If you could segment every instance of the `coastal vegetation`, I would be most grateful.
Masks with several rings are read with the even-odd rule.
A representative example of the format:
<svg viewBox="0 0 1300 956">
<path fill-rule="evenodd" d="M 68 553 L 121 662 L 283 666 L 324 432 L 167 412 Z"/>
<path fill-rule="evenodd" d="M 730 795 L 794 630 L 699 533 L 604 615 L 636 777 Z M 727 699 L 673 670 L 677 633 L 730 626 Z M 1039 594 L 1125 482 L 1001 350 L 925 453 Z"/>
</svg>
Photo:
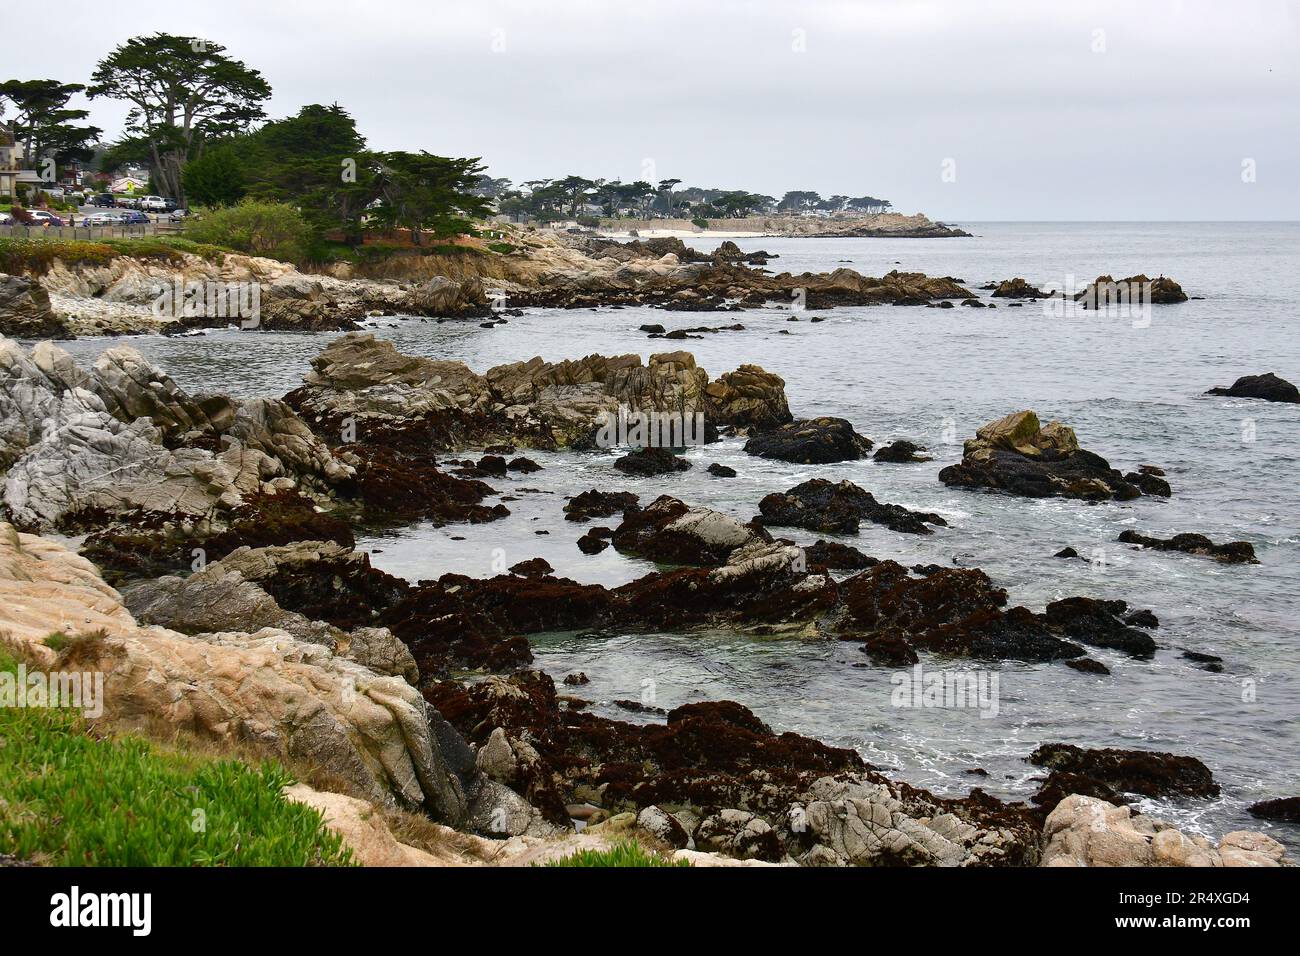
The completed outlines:
<svg viewBox="0 0 1300 956">
<path fill-rule="evenodd" d="M 187 254 L 219 263 L 224 255 L 234 250 L 183 236 L 156 236 L 136 238 L 104 238 L 91 241 L 38 237 L 0 236 L 0 272 L 15 275 L 28 274 L 43 275 L 56 260 L 70 266 L 92 266 L 105 265 L 117 258 L 126 257 L 143 260 L 160 260 L 181 264 Z"/>
<path fill-rule="evenodd" d="M 43 707 L 0 707 L 0 845 L 17 857 L 57 866 L 269 866 L 348 865 L 351 856 L 338 835 L 325 827 L 317 810 L 285 800 L 280 792 L 294 780 L 284 767 L 268 759 L 255 766 L 192 749 L 170 748 L 140 736 L 97 728 L 70 709 Z M 20 661 L 0 650 L 0 671 L 15 675 Z M 52 635 L 44 643 L 68 652 L 77 639 Z"/>
<path fill-rule="evenodd" d="M 545 867 L 564 868 L 594 868 L 607 867 L 630 868 L 656 868 L 660 867 L 691 868 L 691 863 L 686 860 L 673 860 L 649 850 L 632 841 L 622 841 L 606 850 L 582 850 L 569 856 L 547 862 Z"/>
</svg>

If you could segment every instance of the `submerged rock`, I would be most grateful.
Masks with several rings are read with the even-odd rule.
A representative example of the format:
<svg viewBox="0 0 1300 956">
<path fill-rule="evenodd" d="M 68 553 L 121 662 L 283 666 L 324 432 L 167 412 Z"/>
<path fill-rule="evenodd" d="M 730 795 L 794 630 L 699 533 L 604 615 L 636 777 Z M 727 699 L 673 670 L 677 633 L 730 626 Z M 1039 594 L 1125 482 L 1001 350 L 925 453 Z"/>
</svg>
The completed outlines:
<svg viewBox="0 0 1300 956">
<path fill-rule="evenodd" d="M 1300 388 L 1270 372 L 1259 375 L 1251 375 L 1238 378 L 1231 387 L 1216 387 L 1209 390 L 1206 394 L 1262 399 L 1273 402 L 1290 403 L 1300 403 Z"/>
<path fill-rule="evenodd" d="M 1224 563 L 1258 563 L 1253 546 L 1244 540 L 1215 545 L 1206 535 L 1195 533 L 1181 533 L 1165 539 L 1148 536 L 1131 529 L 1121 532 L 1117 540 L 1123 543 L 1135 544 L 1145 548 L 1179 552 L 1210 557 Z"/>
</svg>

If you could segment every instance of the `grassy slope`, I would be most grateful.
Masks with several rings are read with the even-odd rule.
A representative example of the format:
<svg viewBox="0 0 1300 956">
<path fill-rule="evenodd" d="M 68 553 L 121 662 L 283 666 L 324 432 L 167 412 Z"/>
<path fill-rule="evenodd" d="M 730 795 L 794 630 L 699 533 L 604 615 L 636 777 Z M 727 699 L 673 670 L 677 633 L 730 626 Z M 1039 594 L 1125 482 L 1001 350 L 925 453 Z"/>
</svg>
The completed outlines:
<svg viewBox="0 0 1300 956">
<path fill-rule="evenodd" d="M 281 765 L 268 761 L 257 767 L 239 761 L 171 750 L 140 737 L 127 735 L 99 736 L 74 710 L 50 708 L 0 708 L 0 852 L 51 865 L 150 866 L 229 865 L 348 865 L 352 859 L 337 835 L 324 827 L 318 811 L 284 800 L 280 790 L 293 779 Z M 0 650 L 0 670 L 15 671 L 16 661 Z"/>
<path fill-rule="evenodd" d="M 692 867 L 688 860 L 673 861 L 630 841 L 616 844 L 608 850 L 601 851 L 591 850 L 583 850 L 570 856 L 545 863 L 546 867 L 617 867 L 621 868 Z"/>
</svg>

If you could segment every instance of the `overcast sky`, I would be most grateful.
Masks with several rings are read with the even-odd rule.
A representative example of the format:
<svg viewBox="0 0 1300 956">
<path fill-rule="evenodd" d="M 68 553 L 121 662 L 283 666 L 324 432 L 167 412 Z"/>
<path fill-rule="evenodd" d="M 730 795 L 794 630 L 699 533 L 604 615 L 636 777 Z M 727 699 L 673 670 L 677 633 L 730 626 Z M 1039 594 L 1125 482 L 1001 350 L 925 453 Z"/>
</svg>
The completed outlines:
<svg viewBox="0 0 1300 956">
<path fill-rule="evenodd" d="M 98 59 L 127 37 L 157 30 L 217 40 L 233 56 L 260 70 L 274 89 L 269 115 L 289 115 L 305 104 L 338 102 L 353 114 L 372 147 L 483 157 L 492 174 L 522 181 L 571 173 L 614 179 L 681 178 L 688 185 L 744 189 L 775 195 L 797 188 L 891 199 L 897 209 L 957 222 L 999 219 L 1300 219 L 1300 5 L 1292 0 L 1215 0 L 860 2 L 773 0 L 517 0 L 312 0 L 135 0 L 120 9 L 87 0 L 61 0 L 57 27 L 42 4 L 7 4 L 0 77 L 85 82 Z M 92 122 L 119 134 L 126 107 L 97 99 Z M 1246 162 L 1253 161 L 1254 182 L 1242 181 Z"/>
</svg>

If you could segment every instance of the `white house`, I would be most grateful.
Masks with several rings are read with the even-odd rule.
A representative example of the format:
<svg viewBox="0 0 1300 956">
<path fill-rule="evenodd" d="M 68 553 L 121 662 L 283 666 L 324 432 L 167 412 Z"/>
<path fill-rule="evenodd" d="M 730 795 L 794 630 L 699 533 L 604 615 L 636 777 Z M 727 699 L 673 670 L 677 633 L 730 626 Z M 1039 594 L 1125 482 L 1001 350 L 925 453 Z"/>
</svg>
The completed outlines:
<svg viewBox="0 0 1300 956">
<path fill-rule="evenodd" d="M 144 192 L 149 184 L 145 181 L 134 177 L 128 176 L 114 180 L 111 185 L 111 191 L 116 194 L 120 193 Z"/>
</svg>

